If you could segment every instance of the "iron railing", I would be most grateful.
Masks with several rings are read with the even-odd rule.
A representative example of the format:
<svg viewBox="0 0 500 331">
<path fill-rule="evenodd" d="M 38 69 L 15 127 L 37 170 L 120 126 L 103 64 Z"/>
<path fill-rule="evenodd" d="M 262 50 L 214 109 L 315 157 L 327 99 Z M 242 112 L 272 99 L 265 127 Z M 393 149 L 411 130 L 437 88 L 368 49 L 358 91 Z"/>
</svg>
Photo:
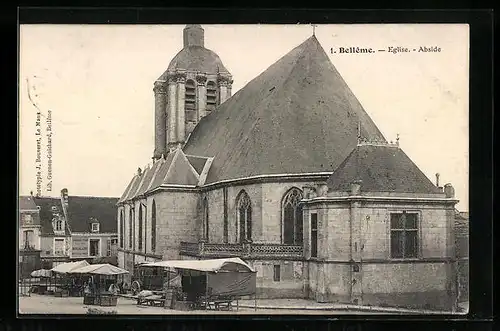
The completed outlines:
<svg viewBox="0 0 500 331">
<path fill-rule="evenodd" d="M 302 259 L 304 256 L 302 245 L 290 245 L 270 243 L 254 243 L 250 242 L 244 243 L 209 243 L 201 241 L 199 242 L 180 242 L 180 254 L 189 256 L 217 258 L 230 257 L 260 258 L 293 259 Z"/>
</svg>

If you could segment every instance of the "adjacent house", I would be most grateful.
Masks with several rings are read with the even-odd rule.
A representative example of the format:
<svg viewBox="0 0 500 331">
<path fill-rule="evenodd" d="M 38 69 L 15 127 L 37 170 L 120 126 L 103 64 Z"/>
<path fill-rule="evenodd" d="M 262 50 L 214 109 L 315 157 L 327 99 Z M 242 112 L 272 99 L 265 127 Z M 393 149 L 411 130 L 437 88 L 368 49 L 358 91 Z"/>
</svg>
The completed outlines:
<svg viewBox="0 0 500 331">
<path fill-rule="evenodd" d="M 32 271 L 39 268 L 41 264 L 40 258 L 41 236 L 41 228 L 39 210 L 32 196 L 21 196 L 19 200 L 19 266 L 20 274 L 24 276 L 28 275 Z"/>
<path fill-rule="evenodd" d="M 39 210 L 40 224 L 40 240 L 41 259 L 44 267 L 48 268 L 63 262 L 81 260 L 85 259 L 90 261 L 96 258 L 116 256 L 117 235 L 116 212 L 117 198 L 81 196 L 68 196 L 68 189 L 62 189 L 60 197 L 33 197 L 33 201 Z"/>
<path fill-rule="evenodd" d="M 458 279 L 459 287 L 459 293 L 458 298 L 459 302 L 468 302 L 469 296 L 469 226 L 469 213 L 456 211 L 455 218 L 455 229 L 456 251 L 456 256 L 458 261 L 459 281 Z"/>
</svg>

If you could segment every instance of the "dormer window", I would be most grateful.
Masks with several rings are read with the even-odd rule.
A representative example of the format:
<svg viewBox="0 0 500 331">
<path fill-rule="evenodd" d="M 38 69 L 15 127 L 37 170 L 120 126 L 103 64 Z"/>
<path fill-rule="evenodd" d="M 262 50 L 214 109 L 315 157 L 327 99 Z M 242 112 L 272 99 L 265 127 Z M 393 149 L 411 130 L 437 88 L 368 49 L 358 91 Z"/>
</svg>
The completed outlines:
<svg viewBox="0 0 500 331">
<path fill-rule="evenodd" d="M 26 224 L 31 224 L 32 220 L 32 215 L 28 214 L 25 214 L 24 216 L 24 220 Z"/>
<path fill-rule="evenodd" d="M 54 231 L 60 234 L 65 231 L 64 227 L 65 227 L 64 221 L 65 220 L 59 217 L 54 217 L 52 220 L 52 224 Z"/>
<path fill-rule="evenodd" d="M 91 231 L 94 232 L 99 232 L 100 226 L 99 228 L 99 223 L 92 223 L 91 226 Z"/>
</svg>

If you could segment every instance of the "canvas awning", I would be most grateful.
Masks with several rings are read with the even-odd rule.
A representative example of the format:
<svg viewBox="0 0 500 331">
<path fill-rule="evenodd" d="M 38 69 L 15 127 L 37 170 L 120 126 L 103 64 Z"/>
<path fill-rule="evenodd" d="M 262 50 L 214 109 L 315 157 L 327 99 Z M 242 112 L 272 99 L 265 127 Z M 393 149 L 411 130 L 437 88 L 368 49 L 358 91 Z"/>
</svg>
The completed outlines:
<svg viewBox="0 0 500 331">
<path fill-rule="evenodd" d="M 40 270 L 36 270 L 31 273 L 31 276 L 37 278 L 41 278 L 43 277 L 48 278 L 52 276 L 52 271 L 47 269 L 38 269 Z"/>
<path fill-rule="evenodd" d="M 223 259 L 195 260 L 181 260 L 163 261 L 143 264 L 142 266 L 151 267 L 158 267 L 180 269 L 193 270 L 205 272 L 214 272 L 225 271 L 248 272 L 255 272 L 255 270 L 249 265 L 239 258 L 227 258 Z"/>
<path fill-rule="evenodd" d="M 114 275 L 127 274 L 128 272 L 127 270 L 108 264 L 94 264 L 90 265 L 84 266 L 83 267 L 76 269 L 73 270 L 69 273 L 76 274 L 86 274 L 109 275 Z"/>
<path fill-rule="evenodd" d="M 63 263 L 58 265 L 50 270 L 56 273 L 63 273 L 63 274 L 71 272 L 71 271 L 82 267 L 90 265 L 87 261 L 83 260 L 84 261 L 71 262 Z"/>
</svg>

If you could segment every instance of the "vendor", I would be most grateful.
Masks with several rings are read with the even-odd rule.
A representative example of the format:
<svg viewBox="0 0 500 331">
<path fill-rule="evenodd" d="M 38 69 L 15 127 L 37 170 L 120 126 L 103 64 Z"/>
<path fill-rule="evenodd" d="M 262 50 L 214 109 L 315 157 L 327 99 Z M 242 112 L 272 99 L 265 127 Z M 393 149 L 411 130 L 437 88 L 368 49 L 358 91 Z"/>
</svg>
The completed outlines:
<svg viewBox="0 0 500 331">
<path fill-rule="evenodd" d="M 84 288 L 84 292 L 85 296 L 88 296 L 92 294 L 90 283 L 91 282 L 86 282 Z"/>
<path fill-rule="evenodd" d="M 109 286 L 108 291 L 109 292 L 114 295 L 117 295 L 118 291 L 118 290 L 114 283 L 113 283 Z"/>
</svg>

